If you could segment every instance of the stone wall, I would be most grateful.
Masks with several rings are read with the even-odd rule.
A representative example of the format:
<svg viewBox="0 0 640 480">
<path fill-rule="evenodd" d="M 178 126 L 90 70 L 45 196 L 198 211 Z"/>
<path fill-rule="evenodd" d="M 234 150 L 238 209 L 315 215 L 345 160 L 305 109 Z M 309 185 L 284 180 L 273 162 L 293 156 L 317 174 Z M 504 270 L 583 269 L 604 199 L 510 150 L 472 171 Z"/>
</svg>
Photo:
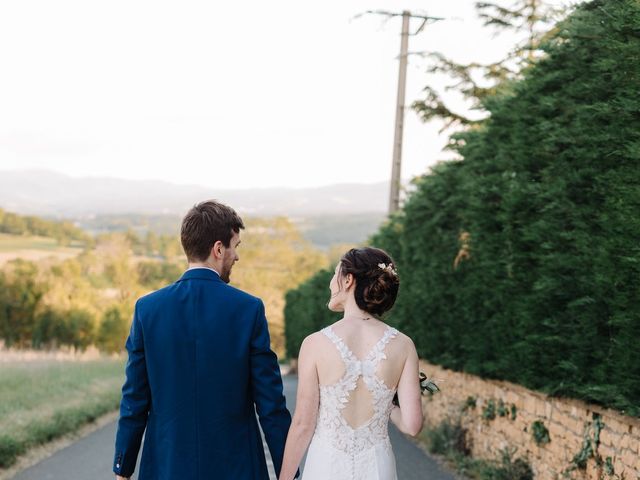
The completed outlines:
<svg viewBox="0 0 640 480">
<path fill-rule="evenodd" d="M 421 370 L 436 381 L 441 389 L 436 395 L 424 397 L 425 429 L 433 428 L 446 419 L 453 421 L 459 418 L 466 433 L 466 440 L 474 458 L 497 459 L 504 448 L 517 448 L 515 457 L 524 457 L 532 467 L 536 480 L 551 480 L 567 478 L 586 480 L 614 479 L 640 480 L 640 419 L 624 416 L 614 411 L 571 399 L 553 398 L 507 382 L 485 380 L 475 376 L 452 371 L 421 361 Z M 592 456 L 586 447 L 585 440 L 595 446 L 599 431 L 599 442 Z M 585 461 L 581 469 L 573 461 L 581 453 Z M 539 444 L 534 438 L 534 429 L 537 433 Z M 545 428 L 548 436 L 545 440 Z"/>
</svg>

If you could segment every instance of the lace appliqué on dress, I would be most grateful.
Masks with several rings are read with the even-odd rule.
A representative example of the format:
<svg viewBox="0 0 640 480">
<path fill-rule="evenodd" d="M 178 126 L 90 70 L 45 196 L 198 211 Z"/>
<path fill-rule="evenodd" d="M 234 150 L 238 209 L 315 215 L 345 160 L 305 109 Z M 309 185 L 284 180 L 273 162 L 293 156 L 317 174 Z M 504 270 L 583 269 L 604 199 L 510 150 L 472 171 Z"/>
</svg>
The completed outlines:
<svg viewBox="0 0 640 480">
<path fill-rule="evenodd" d="M 334 448 L 350 455 L 354 455 L 382 443 L 388 443 L 388 420 L 393 407 L 392 401 L 396 389 L 389 389 L 375 373 L 379 362 L 386 358 L 384 351 L 388 342 L 397 335 L 398 330 L 388 327 L 383 336 L 363 360 L 358 359 L 349 349 L 343 340 L 335 334 L 331 327 L 326 327 L 321 331 L 337 346 L 345 366 L 345 373 L 339 381 L 331 385 L 320 386 L 320 400 L 319 411 L 315 434 L 330 442 Z M 355 390 L 360 376 L 372 396 L 373 415 L 366 423 L 356 428 L 348 424 L 341 412 L 348 402 L 350 393 Z"/>
<path fill-rule="evenodd" d="M 395 460 L 388 435 L 388 420 L 393 407 L 392 402 L 395 390 L 388 388 L 375 372 L 380 361 L 386 358 L 384 351 L 387 343 L 399 333 L 389 326 L 383 336 L 363 360 L 358 359 L 349 349 L 343 340 L 335 334 L 331 327 L 321 330 L 336 346 L 344 363 L 345 372 L 341 379 L 334 384 L 320 386 L 320 401 L 316 429 L 308 451 L 302 476 L 303 480 L 397 480 Z M 371 396 L 373 414 L 364 424 L 354 428 L 349 424 L 343 414 L 343 410 L 348 406 L 351 393 L 360 388 L 366 388 Z"/>
</svg>

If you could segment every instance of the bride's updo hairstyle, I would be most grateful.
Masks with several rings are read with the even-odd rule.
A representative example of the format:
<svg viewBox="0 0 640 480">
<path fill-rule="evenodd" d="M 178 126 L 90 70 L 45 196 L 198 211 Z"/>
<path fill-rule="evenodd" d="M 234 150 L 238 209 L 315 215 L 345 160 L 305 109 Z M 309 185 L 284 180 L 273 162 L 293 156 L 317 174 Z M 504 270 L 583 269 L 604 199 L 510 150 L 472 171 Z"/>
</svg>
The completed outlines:
<svg viewBox="0 0 640 480">
<path fill-rule="evenodd" d="M 348 274 L 352 274 L 356 282 L 354 295 L 357 306 L 362 310 L 375 316 L 380 316 L 392 308 L 397 296 L 399 285 L 399 279 L 395 264 L 390 256 L 383 250 L 371 247 L 351 249 L 343 255 L 340 261 L 339 277 L 343 278 Z"/>
</svg>

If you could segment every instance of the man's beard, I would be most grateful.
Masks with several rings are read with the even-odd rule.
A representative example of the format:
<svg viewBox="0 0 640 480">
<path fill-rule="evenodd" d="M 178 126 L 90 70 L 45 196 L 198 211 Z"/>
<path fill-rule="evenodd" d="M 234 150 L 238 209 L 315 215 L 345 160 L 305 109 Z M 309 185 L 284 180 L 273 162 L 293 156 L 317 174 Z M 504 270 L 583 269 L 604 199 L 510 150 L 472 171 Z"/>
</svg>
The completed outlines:
<svg viewBox="0 0 640 480">
<path fill-rule="evenodd" d="M 224 264 L 220 273 L 220 277 L 226 284 L 230 283 L 230 276 L 233 265 L 233 263 L 227 266 L 225 265 Z"/>
</svg>

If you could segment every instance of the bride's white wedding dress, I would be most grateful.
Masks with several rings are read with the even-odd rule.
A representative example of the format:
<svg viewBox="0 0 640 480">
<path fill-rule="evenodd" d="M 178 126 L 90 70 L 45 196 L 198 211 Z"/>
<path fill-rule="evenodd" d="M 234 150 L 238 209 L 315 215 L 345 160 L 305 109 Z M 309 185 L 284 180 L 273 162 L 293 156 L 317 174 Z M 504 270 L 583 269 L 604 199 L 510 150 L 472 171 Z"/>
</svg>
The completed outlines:
<svg viewBox="0 0 640 480">
<path fill-rule="evenodd" d="M 308 451 L 303 473 L 302 480 L 397 480 L 395 459 L 388 435 L 388 425 L 395 389 L 390 389 L 376 374 L 377 365 L 386 358 L 384 350 L 388 342 L 397 335 L 398 330 L 388 327 L 383 336 L 363 360 L 358 359 L 349 349 L 343 340 L 335 334 L 331 327 L 326 327 L 322 331 L 336 346 L 345 365 L 345 375 L 335 384 L 320 386 L 320 397 L 318 417 L 315 432 Z M 348 405 L 351 394 L 365 387 L 370 393 L 373 410 L 372 416 L 364 424 L 353 428 L 343 415 L 343 411 Z"/>
</svg>

